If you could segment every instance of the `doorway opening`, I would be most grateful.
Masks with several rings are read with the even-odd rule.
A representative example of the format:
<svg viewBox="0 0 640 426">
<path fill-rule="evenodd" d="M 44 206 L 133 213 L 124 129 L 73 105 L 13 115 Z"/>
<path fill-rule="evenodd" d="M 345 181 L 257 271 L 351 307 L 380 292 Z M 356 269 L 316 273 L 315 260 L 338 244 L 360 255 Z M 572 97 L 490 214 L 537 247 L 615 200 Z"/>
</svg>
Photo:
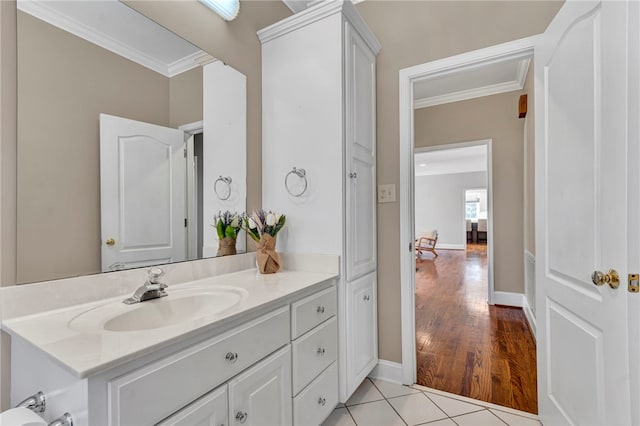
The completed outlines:
<svg viewBox="0 0 640 426">
<path fill-rule="evenodd" d="M 504 101 L 508 112 L 517 106 L 533 53 L 534 39 L 525 39 L 405 69 L 400 71 L 401 174 L 400 197 L 402 229 L 401 244 L 413 243 L 418 236 L 418 170 L 421 166 L 415 160 L 416 146 L 436 151 L 460 147 L 456 141 L 469 140 L 478 135 L 492 136 L 487 145 L 487 192 L 486 229 L 479 210 L 481 194 L 470 201 L 467 215 L 467 190 L 481 189 L 482 185 L 471 183 L 459 187 L 455 196 L 459 206 L 455 241 L 445 241 L 440 229 L 438 233 L 439 256 L 426 264 L 425 255 L 418 259 L 413 251 L 401 255 L 403 358 L 403 383 L 414 383 L 526 411 L 537 412 L 535 342 L 523 314 L 514 322 L 511 314 L 522 313 L 523 289 L 509 287 L 508 282 L 524 283 L 523 200 L 522 170 L 510 166 L 524 161 L 522 152 L 511 151 L 520 141 L 524 142 L 524 128 L 516 113 L 509 116 L 521 127 L 509 136 L 495 132 L 489 124 L 496 115 L 488 112 L 491 108 L 477 103 Z M 517 75 L 512 86 L 494 84 L 492 90 L 500 86 L 500 90 L 492 93 L 468 87 L 478 69 L 488 73 L 504 65 L 512 67 Z M 526 357 L 507 351 L 512 358 L 495 361 L 490 356 L 502 349 L 523 344 L 505 340 L 515 328 L 526 331 L 527 343 L 518 349 L 526 352 Z M 494 267 L 494 251 L 497 244 L 493 237 L 494 195 L 491 185 L 493 176 L 498 176 L 500 220 L 497 224 L 500 262 L 498 271 Z M 422 120 L 419 111 L 433 108 L 443 112 L 429 120 Z M 444 302 L 428 304 L 444 295 L 461 297 L 446 308 Z M 437 333 L 450 338 L 439 351 L 429 351 L 438 339 Z M 445 121 L 444 112 L 455 104 L 458 110 Z M 472 295 L 470 288 L 481 291 L 476 300 L 464 300 Z M 500 291 L 494 291 L 494 277 L 497 273 L 500 280 Z M 516 270 L 505 273 L 506 264 L 518 264 Z M 496 175 L 491 164 L 491 158 L 498 159 Z M 428 138 L 419 139 L 420 131 L 430 132 Z M 425 317 L 419 309 L 424 309 L 431 316 Z M 527 406 L 515 402 L 533 401 Z M 448 376 L 444 368 L 454 368 Z M 455 315 L 468 314 L 452 321 Z M 507 305 L 515 308 L 504 308 L 494 305 Z M 468 248 L 477 249 L 468 255 Z M 421 322 L 428 326 L 421 330 Z M 432 286 L 420 289 L 423 284 Z"/>
</svg>

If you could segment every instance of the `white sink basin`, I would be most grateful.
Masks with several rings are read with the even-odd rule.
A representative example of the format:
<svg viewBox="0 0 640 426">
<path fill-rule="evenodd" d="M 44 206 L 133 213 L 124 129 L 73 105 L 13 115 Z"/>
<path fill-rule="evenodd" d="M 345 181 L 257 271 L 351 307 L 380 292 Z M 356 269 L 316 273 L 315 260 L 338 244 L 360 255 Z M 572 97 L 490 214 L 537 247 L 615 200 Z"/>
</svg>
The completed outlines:
<svg viewBox="0 0 640 426">
<path fill-rule="evenodd" d="M 111 302 L 86 311 L 72 318 L 68 323 L 69 328 L 77 331 L 88 332 L 100 332 L 104 331 L 121 332 L 132 332 L 167 327 L 215 315 L 236 305 L 249 294 L 245 290 L 233 287 L 216 286 L 215 288 L 202 288 L 168 289 L 168 296 L 131 305 L 126 305 L 121 302 Z"/>
</svg>

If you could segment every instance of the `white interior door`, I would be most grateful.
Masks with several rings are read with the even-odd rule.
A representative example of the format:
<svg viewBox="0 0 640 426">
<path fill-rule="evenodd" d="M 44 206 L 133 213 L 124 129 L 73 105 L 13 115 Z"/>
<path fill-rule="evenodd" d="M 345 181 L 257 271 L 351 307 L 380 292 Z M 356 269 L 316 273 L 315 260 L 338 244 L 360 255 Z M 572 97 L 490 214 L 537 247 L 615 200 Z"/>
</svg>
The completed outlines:
<svg viewBox="0 0 640 426">
<path fill-rule="evenodd" d="M 628 21 L 627 2 L 569 1 L 563 6 L 535 48 L 536 109 L 536 209 L 538 360 L 539 415 L 544 424 L 596 424 L 600 425 L 631 424 L 630 401 L 627 291 L 627 167 L 626 152 L 632 140 L 627 140 L 628 119 L 639 119 L 629 116 L 627 106 L 628 78 L 638 79 L 638 75 L 627 74 L 628 40 Z M 606 284 L 598 287 L 591 282 L 592 271 L 606 272 L 613 267 L 620 275 L 620 288 L 614 289 Z"/>
<path fill-rule="evenodd" d="M 184 156 L 184 135 L 182 131 L 104 114 L 100 114 L 101 214 L 102 244 L 102 272 L 186 260 L 185 198 L 186 180 L 186 162 Z"/>
</svg>

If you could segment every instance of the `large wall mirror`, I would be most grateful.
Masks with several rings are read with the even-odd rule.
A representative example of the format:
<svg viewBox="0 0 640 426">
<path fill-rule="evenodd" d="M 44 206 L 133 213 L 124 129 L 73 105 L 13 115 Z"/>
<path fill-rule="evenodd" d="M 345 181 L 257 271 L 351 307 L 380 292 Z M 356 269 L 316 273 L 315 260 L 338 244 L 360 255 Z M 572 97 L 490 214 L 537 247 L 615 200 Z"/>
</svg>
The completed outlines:
<svg viewBox="0 0 640 426">
<path fill-rule="evenodd" d="M 213 216 L 220 211 L 245 211 L 246 202 L 246 76 L 217 60 L 119 1 L 18 1 L 18 168 L 17 281 L 23 283 L 55 279 L 216 256 L 218 245 Z M 238 253 L 246 249 L 245 236 L 238 237 Z"/>
</svg>

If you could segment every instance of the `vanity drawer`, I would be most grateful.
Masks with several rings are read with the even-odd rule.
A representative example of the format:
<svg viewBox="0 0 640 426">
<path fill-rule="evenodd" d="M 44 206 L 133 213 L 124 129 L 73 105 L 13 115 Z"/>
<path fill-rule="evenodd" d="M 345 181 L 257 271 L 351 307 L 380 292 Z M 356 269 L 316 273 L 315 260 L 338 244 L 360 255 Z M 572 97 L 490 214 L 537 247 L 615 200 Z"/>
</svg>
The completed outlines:
<svg viewBox="0 0 640 426">
<path fill-rule="evenodd" d="M 289 342 L 290 328 L 289 310 L 286 306 L 234 329 L 135 371 L 108 382 L 108 403 L 109 425 L 131 425 L 154 424 L 171 414 Z"/>
<path fill-rule="evenodd" d="M 338 375 L 337 362 L 333 362 L 331 365 L 294 399 L 293 405 L 294 425 L 301 426 L 320 425 L 330 414 L 338 402 Z"/>
<path fill-rule="evenodd" d="M 228 404 L 227 385 L 225 384 L 212 391 L 158 424 L 155 426 L 182 426 L 205 425 L 224 425 L 228 423 Z"/>
<path fill-rule="evenodd" d="M 293 394 L 295 395 L 311 382 L 316 376 L 337 359 L 337 319 L 333 317 L 313 330 L 292 343 L 293 351 Z"/>
<path fill-rule="evenodd" d="M 312 295 L 306 298 L 292 304 L 292 331 L 291 336 L 292 340 L 302 335 L 324 321 L 336 314 L 336 286 L 332 287 Z"/>
</svg>

